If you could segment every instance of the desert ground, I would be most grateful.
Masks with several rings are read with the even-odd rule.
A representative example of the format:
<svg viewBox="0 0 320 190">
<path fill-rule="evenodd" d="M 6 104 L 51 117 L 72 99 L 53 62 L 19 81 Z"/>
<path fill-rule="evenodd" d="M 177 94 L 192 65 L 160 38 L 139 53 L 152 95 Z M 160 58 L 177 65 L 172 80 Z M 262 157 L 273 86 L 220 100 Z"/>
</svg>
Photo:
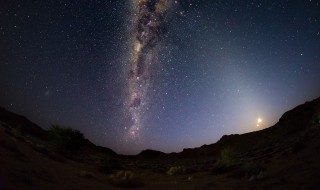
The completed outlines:
<svg viewBox="0 0 320 190">
<path fill-rule="evenodd" d="M 211 189 L 319 189 L 320 181 L 320 98 L 305 103 L 284 114 L 277 124 L 263 130 L 239 135 L 225 135 L 216 143 L 193 149 L 186 149 L 179 153 L 166 154 L 158 151 L 146 150 L 135 156 L 118 155 L 110 149 L 96 146 L 86 139 L 73 153 L 60 152 L 52 147 L 48 138 L 48 132 L 42 129 L 24 117 L 0 108 L 0 190 L 7 190 L 23 189 L 27 190 L 60 189 L 70 190 L 95 189 L 99 190 L 108 189 L 126 189 L 130 188 L 147 190 L 154 189 L 194 190 Z"/>
</svg>

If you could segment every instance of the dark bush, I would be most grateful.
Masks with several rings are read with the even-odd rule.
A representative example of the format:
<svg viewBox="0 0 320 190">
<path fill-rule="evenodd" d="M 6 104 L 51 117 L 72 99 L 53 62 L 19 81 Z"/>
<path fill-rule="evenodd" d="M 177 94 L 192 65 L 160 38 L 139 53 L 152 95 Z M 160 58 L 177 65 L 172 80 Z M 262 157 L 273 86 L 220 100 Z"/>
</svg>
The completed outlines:
<svg viewBox="0 0 320 190">
<path fill-rule="evenodd" d="M 170 168 L 169 169 L 167 172 L 167 174 L 172 176 L 175 175 L 182 175 L 187 173 L 187 171 L 186 167 L 182 166 L 174 166 Z"/>
<path fill-rule="evenodd" d="M 55 125 L 52 125 L 48 132 L 49 138 L 49 143 L 52 148 L 56 151 L 63 154 L 70 154 L 75 152 L 78 151 L 81 147 L 84 141 L 84 137 L 83 135 L 80 131 L 72 129 L 71 127 Z"/>
<path fill-rule="evenodd" d="M 229 147 L 224 147 L 220 152 L 220 157 L 215 164 L 213 169 L 212 174 L 217 175 L 229 172 L 236 169 L 239 164 L 240 164 L 240 160 L 237 154 L 233 148 Z"/>
<path fill-rule="evenodd" d="M 115 186 L 126 188 L 135 188 L 139 187 L 143 185 L 143 183 L 140 176 L 136 174 L 131 171 L 120 171 L 115 174 L 109 176 L 108 179 L 109 183 L 110 183 Z"/>
<path fill-rule="evenodd" d="M 230 147 L 226 147 L 222 149 L 220 153 L 220 157 L 219 164 L 221 165 L 225 165 L 223 166 L 229 167 L 239 164 L 239 159 L 234 149 Z"/>
<path fill-rule="evenodd" d="M 116 159 L 108 158 L 107 157 L 105 158 L 100 160 L 99 164 L 98 162 L 99 171 L 103 173 L 110 173 L 114 171 L 114 170 L 123 169 L 123 168 L 120 162 Z"/>
</svg>

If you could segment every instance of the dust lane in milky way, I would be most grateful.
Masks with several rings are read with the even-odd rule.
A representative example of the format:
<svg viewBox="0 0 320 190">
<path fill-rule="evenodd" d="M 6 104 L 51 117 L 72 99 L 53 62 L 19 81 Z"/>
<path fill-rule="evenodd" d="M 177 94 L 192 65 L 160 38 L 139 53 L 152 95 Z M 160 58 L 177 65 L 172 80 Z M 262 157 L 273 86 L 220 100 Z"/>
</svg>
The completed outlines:
<svg viewBox="0 0 320 190">
<path fill-rule="evenodd" d="M 157 55 L 159 45 L 166 30 L 166 15 L 169 4 L 167 0 L 134 0 L 133 4 L 134 14 L 132 20 L 133 21 L 131 35 L 133 35 L 132 46 L 130 56 L 130 70 L 128 76 L 128 95 L 126 103 L 125 102 L 126 109 L 129 115 L 130 122 L 127 133 L 127 137 L 134 139 L 138 137 L 143 126 L 143 117 L 148 109 L 148 105 L 150 100 L 149 95 L 149 90 L 152 84 L 151 69 Z"/>
<path fill-rule="evenodd" d="M 132 38 L 132 46 L 130 56 L 130 69 L 128 79 L 128 98 L 125 105 L 129 115 L 130 121 L 127 136 L 134 139 L 139 136 L 143 123 L 143 117 L 148 109 L 148 103 L 151 99 L 148 97 L 150 86 L 152 85 L 151 70 L 153 64 L 158 53 L 158 47 L 165 33 L 166 15 L 168 4 L 167 0 L 135 0 L 133 3 L 134 14 L 132 20 L 133 22 L 130 34 Z"/>
</svg>

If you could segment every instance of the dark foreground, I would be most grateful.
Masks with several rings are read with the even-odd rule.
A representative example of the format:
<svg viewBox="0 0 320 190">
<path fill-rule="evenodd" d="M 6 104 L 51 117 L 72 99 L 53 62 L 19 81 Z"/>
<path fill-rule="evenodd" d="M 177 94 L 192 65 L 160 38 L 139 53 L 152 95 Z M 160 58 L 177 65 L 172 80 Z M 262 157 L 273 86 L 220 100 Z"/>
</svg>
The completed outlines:
<svg viewBox="0 0 320 190">
<path fill-rule="evenodd" d="M 52 149 L 48 141 L 46 132 L 25 118 L 0 108 L 0 190 L 29 189 L 65 189 L 69 190 L 92 189 L 120 189 L 125 188 L 148 189 L 179 189 L 183 190 L 210 189 L 320 189 L 320 98 L 313 101 L 303 104 L 284 114 L 276 125 L 261 131 L 240 135 L 223 136 L 216 144 L 207 145 L 194 149 L 185 149 L 182 153 L 167 154 L 150 150 L 144 151 L 136 156 L 126 156 L 118 155 L 109 149 L 95 146 L 87 140 L 81 144 L 81 148 L 72 154 L 60 153 Z"/>
</svg>

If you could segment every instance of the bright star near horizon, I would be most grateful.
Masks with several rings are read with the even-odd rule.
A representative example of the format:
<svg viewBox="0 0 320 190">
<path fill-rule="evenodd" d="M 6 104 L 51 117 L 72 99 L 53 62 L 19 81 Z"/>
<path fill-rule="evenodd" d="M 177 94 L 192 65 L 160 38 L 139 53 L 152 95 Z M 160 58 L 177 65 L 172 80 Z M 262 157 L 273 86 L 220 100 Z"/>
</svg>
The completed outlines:
<svg viewBox="0 0 320 190">
<path fill-rule="evenodd" d="M 259 127 L 260 127 L 260 125 L 262 122 L 262 118 L 259 117 L 257 120 L 257 122 L 256 126 Z"/>
</svg>

